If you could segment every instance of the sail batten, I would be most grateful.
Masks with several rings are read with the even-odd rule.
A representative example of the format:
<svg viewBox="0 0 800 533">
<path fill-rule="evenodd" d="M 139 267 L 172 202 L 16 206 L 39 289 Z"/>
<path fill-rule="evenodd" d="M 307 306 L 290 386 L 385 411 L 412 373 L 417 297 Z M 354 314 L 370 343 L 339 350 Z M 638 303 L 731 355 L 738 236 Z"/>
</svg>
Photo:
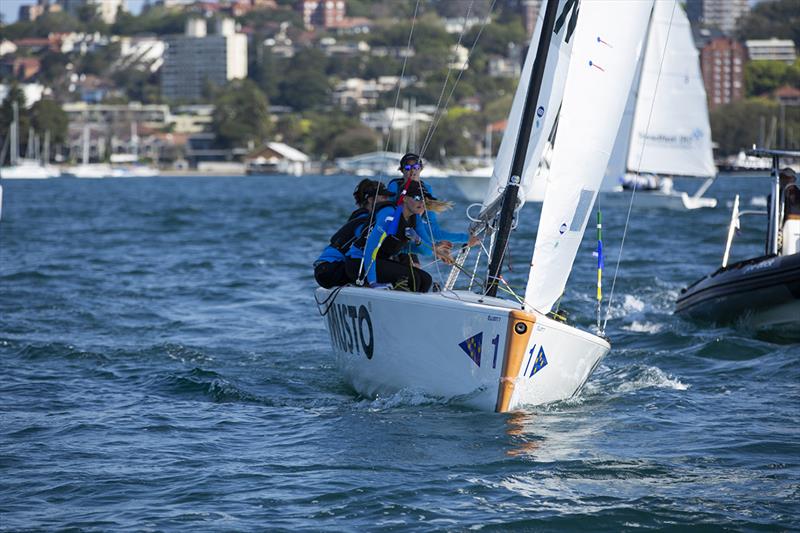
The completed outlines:
<svg viewBox="0 0 800 533">
<path fill-rule="evenodd" d="M 640 50 L 646 34 L 653 1 L 621 2 L 614 0 L 595 0 L 582 5 L 559 122 L 559 129 L 548 179 L 525 297 L 525 307 L 544 313 L 551 311 L 564 289 L 609 160 L 635 74 Z"/>
</svg>

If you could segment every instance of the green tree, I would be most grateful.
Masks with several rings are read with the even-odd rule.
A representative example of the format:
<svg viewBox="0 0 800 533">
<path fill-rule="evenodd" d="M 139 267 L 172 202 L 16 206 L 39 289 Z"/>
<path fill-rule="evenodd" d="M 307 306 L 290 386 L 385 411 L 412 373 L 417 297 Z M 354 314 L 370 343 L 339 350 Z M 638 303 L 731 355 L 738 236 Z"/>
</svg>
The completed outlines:
<svg viewBox="0 0 800 533">
<path fill-rule="evenodd" d="M 335 136 L 327 148 L 330 158 L 346 157 L 375 150 L 376 145 L 379 138 L 376 132 L 364 125 L 358 125 L 343 131 Z"/>
<path fill-rule="evenodd" d="M 740 150 L 761 142 L 769 143 L 773 148 L 786 149 L 800 149 L 800 108 L 787 106 L 784 110 L 785 121 L 781 121 L 779 103 L 765 98 L 748 98 L 748 99 L 718 107 L 710 113 L 712 137 L 719 146 L 719 152 L 723 155 L 735 154 Z M 766 139 L 760 139 L 760 126 L 763 122 Z M 781 126 L 785 127 L 785 143 L 781 143 Z"/>
<path fill-rule="evenodd" d="M 68 119 L 67 115 L 59 104 L 54 99 L 44 98 L 35 103 L 30 110 L 31 123 L 36 132 L 43 134 L 48 131 L 50 132 L 51 140 L 54 144 L 61 144 L 67 141 L 67 137 Z"/>
<path fill-rule="evenodd" d="M 232 82 L 218 92 L 214 100 L 215 110 L 213 114 L 212 129 L 215 134 L 219 145 L 226 148 L 245 147 L 251 142 L 259 144 L 265 141 L 270 132 L 271 126 L 269 114 L 269 107 L 267 98 L 250 79 Z"/>
<path fill-rule="evenodd" d="M 279 83 L 280 102 L 297 110 L 302 111 L 321 107 L 328 102 L 330 90 L 330 80 L 324 75 L 327 60 L 321 51 L 313 49 L 304 49 L 297 53 L 291 60 L 285 78 Z"/>
<path fill-rule="evenodd" d="M 754 6 L 752 10 L 738 21 L 737 35 L 740 40 L 755 39 L 763 39 L 773 37 L 793 40 L 796 47 L 800 47 L 800 2 L 796 0 L 773 0 L 760 2 Z"/>
</svg>

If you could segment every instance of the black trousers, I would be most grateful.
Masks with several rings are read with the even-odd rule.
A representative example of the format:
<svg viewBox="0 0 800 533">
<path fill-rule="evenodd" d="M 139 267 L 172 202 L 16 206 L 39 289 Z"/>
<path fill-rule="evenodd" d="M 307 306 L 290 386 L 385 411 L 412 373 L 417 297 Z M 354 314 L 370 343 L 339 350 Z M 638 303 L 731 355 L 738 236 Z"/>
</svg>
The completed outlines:
<svg viewBox="0 0 800 533">
<path fill-rule="evenodd" d="M 320 286 L 327 289 L 348 284 L 354 281 L 355 278 L 352 279 L 348 278 L 345 265 L 345 261 L 339 261 L 335 262 L 320 262 L 314 269 L 314 275 L 315 279 Z"/>
<path fill-rule="evenodd" d="M 418 268 L 392 260 L 384 259 L 376 259 L 376 274 L 378 283 L 387 283 L 394 284 L 404 279 L 407 280 L 407 285 L 410 291 L 419 292 L 428 292 L 432 284 L 432 277 L 426 272 Z M 346 262 L 346 267 L 348 278 L 355 279 L 358 277 L 361 260 L 357 259 L 348 258 Z"/>
</svg>

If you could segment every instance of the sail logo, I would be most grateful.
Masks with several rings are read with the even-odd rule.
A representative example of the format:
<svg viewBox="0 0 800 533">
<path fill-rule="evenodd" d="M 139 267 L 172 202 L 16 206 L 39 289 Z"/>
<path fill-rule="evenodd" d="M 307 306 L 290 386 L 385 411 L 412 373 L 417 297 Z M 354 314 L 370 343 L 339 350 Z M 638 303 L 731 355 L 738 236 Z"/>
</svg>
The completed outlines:
<svg viewBox="0 0 800 533">
<path fill-rule="evenodd" d="M 374 351 L 374 330 L 369 312 L 365 306 L 361 304 L 357 309 L 355 305 L 333 304 L 326 315 L 328 324 L 328 329 L 334 348 L 353 354 L 364 354 L 368 360 L 372 358 Z"/>
<path fill-rule="evenodd" d="M 569 16 L 569 22 L 565 36 L 565 43 L 568 43 L 576 27 L 579 10 L 579 0 L 566 0 L 562 11 L 555 23 L 553 33 L 558 34 L 565 23 L 568 16 Z"/>
<path fill-rule="evenodd" d="M 644 143 L 652 143 L 667 146 L 682 148 L 687 148 L 692 146 L 693 144 L 702 140 L 704 136 L 703 131 L 699 128 L 695 128 L 691 133 L 682 135 L 655 133 L 649 134 L 639 133 L 640 140 Z"/>
<path fill-rule="evenodd" d="M 483 332 L 481 332 L 459 343 L 459 347 L 480 367 L 481 360 L 482 344 Z"/>
<path fill-rule="evenodd" d="M 539 346 L 539 350 L 534 359 L 534 354 L 536 351 L 537 346 L 535 343 L 529 352 L 529 355 L 523 375 L 527 375 L 529 378 L 534 376 L 538 372 L 545 367 L 548 363 L 545 351 L 543 346 Z M 528 374 L 528 369 L 531 369 L 529 376 Z M 531 362 L 533 362 L 533 366 L 531 367 Z"/>
</svg>

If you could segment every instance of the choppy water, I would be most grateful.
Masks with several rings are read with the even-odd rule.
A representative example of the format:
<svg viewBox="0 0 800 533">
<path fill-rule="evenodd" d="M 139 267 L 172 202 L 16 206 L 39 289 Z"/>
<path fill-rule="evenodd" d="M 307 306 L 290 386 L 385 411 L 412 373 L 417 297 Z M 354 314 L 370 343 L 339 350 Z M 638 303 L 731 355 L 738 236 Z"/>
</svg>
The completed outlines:
<svg viewBox="0 0 800 533">
<path fill-rule="evenodd" d="M 788 530 L 800 529 L 800 348 L 729 328 L 705 329 L 671 315 L 679 288 L 716 268 L 721 258 L 730 210 L 634 212 L 615 289 L 608 332 L 614 347 L 578 399 L 510 415 L 483 413 L 411 393 L 372 400 L 357 397 L 342 381 L 331 362 L 328 336 L 313 304 L 311 262 L 351 207 L 353 178 L 260 178 L 4 181 L 5 202 L 0 230 L 0 530 L 173 531 L 354 530 L 625 530 L 703 526 L 707 529 Z M 592 238 L 585 241 L 564 303 L 579 325 L 594 321 Z M 626 210 L 604 206 L 608 295 Z M 763 180 L 731 179 L 710 189 L 725 204 L 740 190 L 746 204 L 764 199 Z M 512 245 L 512 280 L 521 285 L 534 229 L 519 230 Z M 759 252 L 760 226 L 737 241 L 733 256 L 740 258 Z M 464 203 L 449 183 L 435 181 L 438 194 Z M 528 204 L 523 218 L 536 219 L 537 207 Z M 443 217 L 454 223 L 461 211 Z"/>
</svg>

